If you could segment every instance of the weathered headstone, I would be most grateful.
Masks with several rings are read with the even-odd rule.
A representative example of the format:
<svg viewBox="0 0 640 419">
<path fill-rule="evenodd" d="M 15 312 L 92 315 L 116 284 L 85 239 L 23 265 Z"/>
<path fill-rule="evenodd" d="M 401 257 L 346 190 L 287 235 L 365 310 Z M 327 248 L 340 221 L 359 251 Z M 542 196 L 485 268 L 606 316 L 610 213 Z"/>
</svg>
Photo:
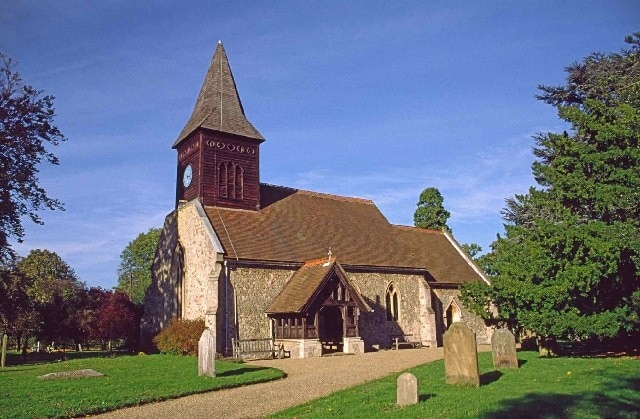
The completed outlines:
<svg viewBox="0 0 640 419">
<path fill-rule="evenodd" d="M 6 362 L 7 342 L 7 335 L 3 334 L 2 338 L 2 342 L 0 360 L 0 365 L 3 369 L 5 366 Z"/>
<path fill-rule="evenodd" d="M 209 328 L 206 327 L 200 338 L 198 346 L 198 376 L 206 376 L 215 377 L 215 356 L 216 346 L 215 335 L 211 332 Z"/>
<path fill-rule="evenodd" d="M 493 364 L 495 368 L 518 368 L 518 361 L 516 353 L 516 345 L 514 336 L 507 328 L 502 328 L 494 331 L 491 339 L 492 349 Z"/>
<path fill-rule="evenodd" d="M 444 346 L 445 380 L 447 384 L 462 385 L 469 385 L 479 387 L 480 383 L 475 333 L 461 322 L 454 322 L 444 334 L 443 338 Z"/>
<path fill-rule="evenodd" d="M 397 406 L 402 407 L 409 405 L 418 403 L 418 383 L 417 379 L 415 375 L 411 373 L 402 373 L 397 379 Z"/>
</svg>

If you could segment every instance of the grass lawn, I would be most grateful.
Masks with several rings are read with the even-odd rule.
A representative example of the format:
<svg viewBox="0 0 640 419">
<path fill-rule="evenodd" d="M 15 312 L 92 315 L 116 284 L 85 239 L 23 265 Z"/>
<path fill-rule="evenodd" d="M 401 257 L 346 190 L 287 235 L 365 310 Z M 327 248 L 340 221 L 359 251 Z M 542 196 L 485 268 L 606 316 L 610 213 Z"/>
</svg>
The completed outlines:
<svg viewBox="0 0 640 419">
<path fill-rule="evenodd" d="M 0 370 L 0 417 L 16 417 L 73 416 L 101 412 L 117 408 L 225 388 L 283 378 L 283 372 L 275 369 L 250 366 L 227 361 L 216 361 L 216 378 L 198 377 L 197 372 L 197 358 L 167 355 L 145 355 L 141 356 L 121 356 L 113 358 L 88 358 L 54 363 L 13 366 Z M 106 374 L 102 377 L 43 381 L 36 377 L 49 373 L 75 370 L 89 368 Z"/>
<path fill-rule="evenodd" d="M 481 388 L 448 386 L 444 382 L 444 362 L 439 361 L 408 370 L 417 376 L 419 384 L 419 404 L 400 409 L 395 406 L 397 374 L 361 385 L 278 413 L 272 417 L 310 417 L 314 418 L 337 417 L 374 417 L 382 415 L 391 417 L 498 418 L 544 417 L 549 418 L 640 418 L 640 360 L 627 357 L 615 358 L 539 358 L 537 352 L 517 352 L 521 365 L 518 370 L 495 370 L 492 365 L 491 353 L 479 353 Z"/>
</svg>

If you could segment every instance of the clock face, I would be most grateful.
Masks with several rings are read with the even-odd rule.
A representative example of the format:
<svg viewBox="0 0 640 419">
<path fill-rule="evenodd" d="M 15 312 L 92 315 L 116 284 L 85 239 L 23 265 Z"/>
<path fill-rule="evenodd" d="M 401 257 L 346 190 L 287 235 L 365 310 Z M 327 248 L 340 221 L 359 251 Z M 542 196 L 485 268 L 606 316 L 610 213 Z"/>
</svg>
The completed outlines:
<svg viewBox="0 0 640 419">
<path fill-rule="evenodd" d="M 191 165 L 188 165 L 184 171 L 183 176 L 183 186 L 186 188 L 190 186 L 192 179 L 193 174 Z"/>
</svg>

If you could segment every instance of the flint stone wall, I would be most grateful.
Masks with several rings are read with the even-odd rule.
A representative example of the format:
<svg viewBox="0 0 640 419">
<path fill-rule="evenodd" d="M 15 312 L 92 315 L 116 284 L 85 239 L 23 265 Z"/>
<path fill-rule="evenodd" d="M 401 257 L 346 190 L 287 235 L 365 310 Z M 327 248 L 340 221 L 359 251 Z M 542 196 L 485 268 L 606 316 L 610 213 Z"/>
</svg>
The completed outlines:
<svg viewBox="0 0 640 419">
<path fill-rule="evenodd" d="M 165 221 L 152 267 L 152 282 L 145 296 L 145 312 L 141 321 L 141 338 L 142 348 L 146 350 L 153 349 L 152 339 L 175 318 L 193 319 L 204 318 L 207 322 L 214 317 L 205 317 L 207 306 L 215 310 L 218 304 L 217 279 L 221 270 L 222 255 L 216 253 L 210 233 L 206 226 L 208 222 L 198 210 L 197 203 L 191 202 L 181 207 L 167 216 Z M 215 328 L 214 324 L 205 324 L 210 328 Z"/>
<path fill-rule="evenodd" d="M 178 301 L 175 294 L 178 279 L 177 268 L 179 262 L 174 260 L 175 252 L 178 243 L 177 220 L 177 212 L 173 210 L 165 219 L 164 225 L 159 240 L 159 245 L 155 255 L 152 267 L 152 281 L 145 294 L 145 309 L 141 322 L 140 341 L 142 350 L 151 351 L 155 348 L 151 339 L 168 325 L 170 321 L 178 316 Z"/>
<path fill-rule="evenodd" d="M 438 344 L 442 345 L 441 338 L 448 327 L 446 317 L 446 309 L 454 300 L 461 312 L 461 322 L 468 326 L 476 335 L 476 340 L 478 344 L 491 344 L 491 337 L 493 329 L 485 324 L 483 319 L 467 310 L 461 302 L 459 298 L 460 294 L 460 290 L 455 288 L 436 288 L 434 285 L 433 292 L 436 297 L 434 306 L 439 340 Z"/>
<path fill-rule="evenodd" d="M 402 334 L 409 335 L 428 346 L 435 340 L 435 326 L 429 317 L 431 308 L 431 295 L 426 282 L 421 275 L 413 275 L 357 272 L 348 274 L 350 280 L 358 289 L 369 305 L 374 311 L 370 313 L 361 313 L 359 327 L 360 335 L 365 343 L 365 349 L 369 350 L 373 347 L 390 348 L 390 336 Z M 398 293 L 399 299 L 399 318 L 397 322 L 387 320 L 386 307 L 386 292 L 391 282 Z"/>
</svg>

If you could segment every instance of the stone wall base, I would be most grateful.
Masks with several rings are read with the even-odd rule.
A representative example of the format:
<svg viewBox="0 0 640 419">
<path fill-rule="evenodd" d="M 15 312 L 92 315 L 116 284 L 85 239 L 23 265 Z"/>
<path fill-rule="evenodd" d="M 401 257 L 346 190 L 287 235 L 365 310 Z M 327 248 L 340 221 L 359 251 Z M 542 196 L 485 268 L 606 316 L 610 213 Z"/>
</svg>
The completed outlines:
<svg viewBox="0 0 640 419">
<path fill-rule="evenodd" d="M 437 341 L 435 340 L 428 340 L 426 341 L 422 341 L 422 345 L 423 347 L 436 348 L 437 346 Z"/>
<path fill-rule="evenodd" d="M 343 337 L 343 352 L 346 353 L 360 354 L 364 353 L 365 349 L 364 342 L 361 337 Z"/>
<path fill-rule="evenodd" d="M 276 346 L 283 345 L 285 351 L 291 352 L 290 353 L 291 358 L 301 358 L 318 357 L 322 356 L 322 346 L 318 339 L 276 339 L 275 342 Z"/>
</svg>

